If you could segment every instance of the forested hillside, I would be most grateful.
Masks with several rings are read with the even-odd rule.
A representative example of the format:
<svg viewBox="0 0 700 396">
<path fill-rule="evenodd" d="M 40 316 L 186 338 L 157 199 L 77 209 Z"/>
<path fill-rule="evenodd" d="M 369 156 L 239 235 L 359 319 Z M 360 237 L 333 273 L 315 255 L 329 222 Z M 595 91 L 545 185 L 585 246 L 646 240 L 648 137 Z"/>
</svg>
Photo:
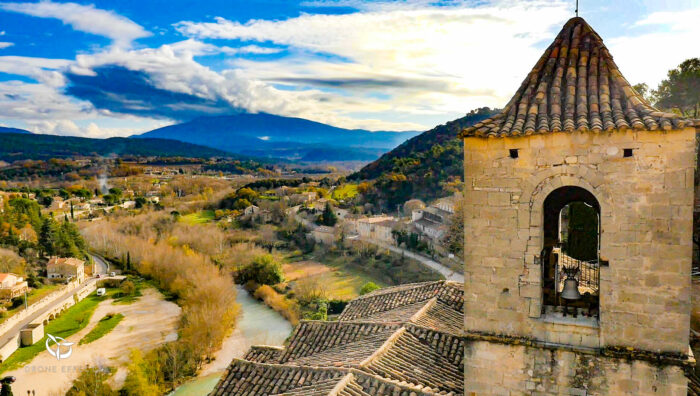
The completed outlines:
<svg viewBox="0 0 700 396">
<path fill-rule="evenodd" d="M 466 116 L 436 127 L 407 141 L 349 177 L 354 180 L 375 180 L 372 187 L 366 186 L 362 192 L 365 200 L 387 209 L 395 210 L 396 206 L 412 198 L 429 200 L 448 195 L 459 188 L 463 172 L 463 148 L 461 140 L 457 138 L 460 131 L 464 128 L 496 114 L 498 110 L 483 107 L 469 112 Z"/>
<path fill-rule="evenodd" d="M 161 139 L 144 139 L 122 138 L 95 139 L 63 136 L 13 133 L 1 133 L 0 138 L 0 160 L 9 161 L 25 159 L 39 159 L 60 158 L 78 156 L 91 156 L 128 155 L 147 156 L 209 158 L 214 157 L 236 157 L 237 155 L 210 148 L 173 140 Z"/>
</svg>

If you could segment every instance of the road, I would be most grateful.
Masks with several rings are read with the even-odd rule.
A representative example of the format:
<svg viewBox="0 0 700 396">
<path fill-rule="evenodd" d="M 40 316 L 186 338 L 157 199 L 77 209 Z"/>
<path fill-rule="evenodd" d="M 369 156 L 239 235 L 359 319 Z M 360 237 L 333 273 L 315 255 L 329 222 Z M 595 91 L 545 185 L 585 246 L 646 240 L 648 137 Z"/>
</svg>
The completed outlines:
<svg viewBox="0 0 700 396">
<path fill-rule="evenodd" d="M 357 239 L 382 247 L 416 260 L 428 267 L 444 276 L 446 280 L 464 283 L 464 275 L 454 271 L 448 267 L 427 257 L 423 256 L 402 248 L 371 239 L 362 238 L 358 236 Z M 298 209 L 297 207 L 293 212 L 297 221 L 301 223 L 308 229 L 312 230 L 318 226 L 312 222 L 305 219 L 297 213 Z M 347 238 L 351 239 L 352 237 Z"/>
<path fill-rule="evenodd" d="M 364 242 L 370 243 L 403 255 L 416 260 L 444 276 L 446 280 L 464 283 L 464 275 L 454 271 L 442 264 L 426 257 L 399 247 L 387 244 L 379 241 L 363 238 L 357 238 Z"/>
<path fill-rule="evenodd" d="M 22 328 L 56 307 L 60 301 L 64 301 L 64 299 L 77 293 L 98 280 L 95 278 L 90 278 L 84 282 L 81 286 L 62 294 L 54 300 L 54 302 L 28 316 L 6 331 L 0 337 L 0 346 L 4 345 L 20 332 Z M 102 274 L 106 274 L 108 266 L 102 259 L 96 256 L 92 256 L 97 265 L 97 273 Z"/>
</svg>

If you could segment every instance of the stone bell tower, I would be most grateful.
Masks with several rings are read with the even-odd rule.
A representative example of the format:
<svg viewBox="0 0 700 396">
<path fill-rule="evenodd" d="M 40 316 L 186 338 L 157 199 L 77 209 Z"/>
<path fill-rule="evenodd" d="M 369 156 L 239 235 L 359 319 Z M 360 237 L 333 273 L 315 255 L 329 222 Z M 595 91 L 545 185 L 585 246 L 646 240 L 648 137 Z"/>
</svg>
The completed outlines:
<svg viewBox="0 0 700 396">
<path fill-rule="evenodd" d="M 689 350 L 689 327 L 696 125 L 700 123 L 655 109 L 633 89 L 620 72 L 599 35 L 580 17 L 568 21 L 500 114 L 464 130 L 465 198 L 465 395 L 687 395 L 685 371 L 695 364 Z"/>
</svg>

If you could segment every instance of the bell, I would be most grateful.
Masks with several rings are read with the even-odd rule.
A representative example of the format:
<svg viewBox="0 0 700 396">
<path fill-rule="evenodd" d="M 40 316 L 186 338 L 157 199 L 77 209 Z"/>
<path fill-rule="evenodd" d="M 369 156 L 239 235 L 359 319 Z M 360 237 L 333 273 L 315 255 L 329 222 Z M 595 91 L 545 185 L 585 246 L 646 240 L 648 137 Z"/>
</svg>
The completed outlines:
<svg viewBox="0 0 700 396">
<path fill-rule="evenodd" d="M 578 289 L 578 281 L 574 278 L 565 278 L 564 285 L 561 297 L 568 300 L 578 300 L 582 297 Z"/>
</svg>

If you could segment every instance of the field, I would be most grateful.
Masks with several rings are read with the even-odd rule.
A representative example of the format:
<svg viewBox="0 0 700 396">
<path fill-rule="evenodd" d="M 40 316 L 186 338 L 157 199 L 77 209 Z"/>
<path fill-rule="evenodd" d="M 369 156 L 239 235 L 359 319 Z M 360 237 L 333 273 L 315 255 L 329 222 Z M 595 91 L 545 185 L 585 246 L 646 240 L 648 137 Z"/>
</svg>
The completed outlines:
<svg viewBox="0 0 700 396">
<path fill-rule="evenodd" d="M 334 264 L 330 263 L 326 265 L 316 261 L 309 260 L 287 263 L 283 265 L 283 270 L 287 281 L 293 282 L 301 280 L 311 279 L 322 285 L 328 294 L 329 298 L 334 299 L 349 300 L 357 297 L 363 285 L 368 282 L 373 282 L 383 287 L 387 285 L 360 271 L 344 267 L 339 264 Z"/>
<path fill-rule="evenodd" d="M 358 193 L 358 187 L 356 184 L 348 183 L 335 189 L 332 194 L 332 198 L 336 200 L 342 200 L 351 199 L 355 197 Z"/>
<path fill-rule="evenodd" d="M 205 210 L 197 212 L 181 216 L 180 221 L 191 225 L 202 224 L 207 223 L 215 219 L 215 215 L 214 211 L 210 210 Z"/>
</svg>

